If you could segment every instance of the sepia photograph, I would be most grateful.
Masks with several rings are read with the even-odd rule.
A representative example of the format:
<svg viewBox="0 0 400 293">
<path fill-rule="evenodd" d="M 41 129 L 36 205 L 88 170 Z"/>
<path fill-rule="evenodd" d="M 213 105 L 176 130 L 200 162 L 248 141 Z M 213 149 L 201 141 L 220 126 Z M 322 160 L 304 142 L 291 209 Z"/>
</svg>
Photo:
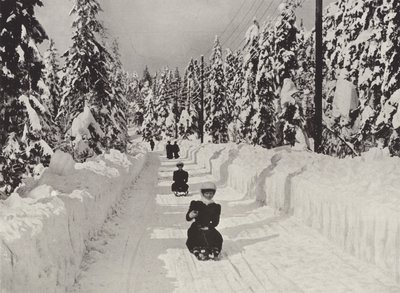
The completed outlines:
<svg viewBox="0 0 400 293">
<path fill-rule="evenodd" d="M 374 293 L 400 293 L 400 0 L 0 0 L 0 293 Z"/>
</svg>

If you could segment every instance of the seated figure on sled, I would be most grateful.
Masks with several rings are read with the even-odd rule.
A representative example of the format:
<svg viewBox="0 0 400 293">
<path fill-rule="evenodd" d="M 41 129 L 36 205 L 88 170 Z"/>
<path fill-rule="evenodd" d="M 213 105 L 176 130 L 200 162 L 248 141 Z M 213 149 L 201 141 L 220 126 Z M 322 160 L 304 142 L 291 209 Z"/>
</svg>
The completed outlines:
<svg viewBox="0 0 400 293">
<path fill-rule="evenodd" d="M 174 171 L 173 176 L 173 181 L 174 181 L 171 187 L 171 189 L 174 193 L 176 196 L 180 196 L 187 195 L 188 193 L 188 189 L 189 187 L 187 183 L 188 181 L 188 172 L 184 171 L 183 168 L 184 164 L 182 162 L 178 162 L 176 165 L 178 168 L 178 170 Z"/>
<path fill-rule="evenodd" d="M 187 221 L 195 220 L 188 230 L 187 234 L 188 238 L 186 244 L 190 252 L 194 254 L 199 260 L 210 260 L 208 259 L 217 260 L 222 248 L 223 239 L 221 234 L 214 228 L 219 224 L 221 211 L 221 206 L 212 200 L 216 191 L 216 185 L 213 183 L 204 183 L 201 188 L 201 201 L 192 201 L 190 204 L 189 210 L 186 215 Z"/>
</svg>

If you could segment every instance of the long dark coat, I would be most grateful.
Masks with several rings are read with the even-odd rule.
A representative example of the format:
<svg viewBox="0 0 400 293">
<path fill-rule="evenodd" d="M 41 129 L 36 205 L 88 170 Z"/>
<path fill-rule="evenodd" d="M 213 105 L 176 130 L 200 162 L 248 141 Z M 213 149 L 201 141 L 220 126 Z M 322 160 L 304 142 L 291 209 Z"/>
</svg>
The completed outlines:
<svg viewBox="0 0 400 293">
<path fill-rule="evenodd" d="M 177 144 L 173 144 L 175 145 L 171 145 L 173 146 L 171 147 L 173 155 L 175 159 L 179 158 L 179 154 L 180 150 L 179 146 Z"/>
<path fill-rule="evenodd" d="M 166 155 L 168 159 L 172 159 L 173 157 L 173 145 L 169 144 L 167 144 L 166 147 Z"/>
<path fill-rule="evenodd" d="M 188 172 L 187 172 L 183 170 L 175 170 L 173 174 L 173 180 L 174 182 L 171 187 L 172 191 L 181 191 L 185 192 L 187 191 L 189 186 L 187 185 L 188 179 Z"/>
<path fill-rule="evenodd" d="M 187 234 L 188 238 L 186 244 L 189 250 L 192 251 L 196 247 L 200 248 L 213 249 L 217 249 L 221 251 L 223 240 L 222 236 L 215 228 L 219 223 L 221 211 L 221 206 L 215 203 L 211 203 L 207 205 L 201 201 L 192 201 L 186 216 L 187 221 L 193 220 L 189 217 L 189 213 L 194 210 L 198 211 L 198 215 L 195 219 L 191 226 L 188 230 Z M 200 230 L 204 227 L 208 227 L 208 230 Z"/>
</svg>

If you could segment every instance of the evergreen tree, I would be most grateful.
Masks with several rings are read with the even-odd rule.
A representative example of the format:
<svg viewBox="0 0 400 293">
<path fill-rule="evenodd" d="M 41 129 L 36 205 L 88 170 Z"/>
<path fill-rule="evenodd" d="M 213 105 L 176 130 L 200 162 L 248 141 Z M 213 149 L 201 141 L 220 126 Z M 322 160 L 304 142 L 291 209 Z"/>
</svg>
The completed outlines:
<svg viewBox="0 0 400 293">
<path fill-rule="evenodd" d="M 128 102 L 128 125 L 132 125 L 141 126 L 143 122 L 144 108 L 144 102 L 143 97 L 140 91 L 140 81 L 136 73 L 132 74 L 126 73 L 125 81 L 126 79 L 126 92 L 125 94 L 127 98 Z"/>
<path fill-rule="evenodd" d="M 144 83 L 147 81 L 151 87 L 152 85 L 153 80 L 151 75 L 152 74 L 150 74 L 147 66 L 146 66 L 143 72 L 142 78 L 141 81 L 142 86 L 144 86 Z"/>
<path fill-rule="evenodd" d="M 224 73 L 222 51 L 218 37 L 216 37 L 210 61 L 210 72 L 208 76 L 209 89 L 206 107 L 205 119 L 206 131 L 208 131 L 211 136 L 214 143 L 224 143 L 228 141 L 228 131 L 229 117 L 228 104 L 226 100 L 225 78 Z"/>
<path fill-rule="evenodd" d="M 384 73 L 382 79 L 382 91 L 384 96 L 381 102 L 382 108 L 378 118 L 383 117 L 381 124 L 386 126 L 376 125 L 382 129 L 388 128 L 391 133 L 389 137 L 384 137 L 385 141 L 384 144 L 388 146 L 392 154 L 400 157 L 400 3 L 397 1 L 385 0 L 383 5 L 380 11 L 382 16 L 386 14 L 384 19 L 386 26 L 386 39 L 382 46 L 382 56 L 384 59 L 386 64 Z"/>
<path fill-rule="evenodd" d="M 295 3 L 289 3 L 291 2 L 281 4 L 281 14 L 275 25 L 275 50 L 276 54 L 275 61 L 275 69 L 276 73 L 275 78 L 278 87 L 283 88 L 285 78 L 286 79 L 294 80 L 295 70 L 297 67 L 297 60 L 296 56 L 297 46 L 297 38 L 298 30 L 295 24 L 296 20 L 294 11 L 295 7 Z M 296 140 L 296 130 L 298 125 L 302 123 L 302 110 L 299 103 L 294 99 L 290 98 L 286 100 L 282 99 L 282 93 L 281 91 L 278 113 L 280 122 L 277 128 L 277 138 L 279 144 L 286 143 L 294 145 Z"/>
<path fill-rule="evenodd" d="M 248 142 L 251 142 L 252 131 L 254 126 L 252 117 L 255 115 L 256 111 L 254 108 L 255 98 L 255 87 L 258 64 L 259 52 L 259 23 L 254 19 L 253 25 L 247 30 L 245 47 L 243 53 L 243 68 L 242 66 L 243 76 L 242 95 L 237 102 L 239 111 L 238 116 L 239 126 L 241 139 Z"/>
<path fill-rule="evenodd" d="M 237 120 L 238 115 L 237 102 L 240 98 L 242 94 L 242 89 L 243 77 L 241 67 L 242 69 L 242 60 L 241 56 L 240 51 L 234 53 L 228 49 L 226 54 L 225 61 L 225 70 L 226 96 L 228 112 L 227 115 L 229 123 L 228 127 L 228 131 L 231 141 L 236 141 L 238 138 L 238 128 L 237 130 L 238 118 Z"/>
<path fill-rule="evenodd" d="M 184 76 L 182 83 L 180 99 L 179 104 L 181 105 L 180 110 L 181 113 L 178 127 L 180 136 L 186 137 L 192 134 L 197 133 L 197 125 L 198 113 L 194 103 L 198 92 L 199 84 L 198 77 L 196 71 L 197 71 L 195 62 L 192 58 L 186 68 Z"/>
<path fill-rule="evenodd" d="M 253 117 L 253 122 L 252 143 L 265 147 L 270 148 L 276 145 L 275 131 L 275 125 L 277 121 L 275 105 L 276 103 L 276 99 L 277 83 L 275 79 L 276 74 L 274 71 L 275 61 L 274 56 L 275 58 L 275 36 L 273 28 L 270 23 L 266 23 L 260 35 L 260 53 L 256 81 L 256 107 L 257 111 Z"/>
<path fill-rule="evenodd" d="M 32 175 L 34 167 L 39 163 L 48 164 L 52 151 L 48 144 L 48 134 L 51 129 L 49 112 L 43 104 L 43 100 L 48 98 L 43 95 L 45 87 L 42 78 L 43 63 L 36 45 L 42 43 L 47 37 L 46 33 L 36 18 L 34 12 L 35 7 L 44 5 L 40 0 L 25 1 L 17 0 L 2 0 L 1 4 L 0 23 L 0 65 L 2 69 L 0 73 L 0 97 L 2 106 L 0 110 L 0 189 L 7 194 L 11 193 L 21 182 L 24 177 Z"/>
<path fill-rule="evenodd" d="M 101 22 L 97 18 L 98 14 L 102 11 L 99 3 L 95 0 L 76 0 L 71 13 L 77 16 L 72 25 L 74 29 L 72 39 L 73 43 L 71 47 L 64 55 L 65 59 L 66 74 L 64 80 L 65 87 L 61 104 L 61 114 L 64 120 L 64 134 L 71 126 L 73 121 L 79 114 L 83 112 L 85 105 L 89 107 L 95 119 L 101 126 L 104 133 L 110 133 L 110 128 L 114 127 L 112 107 L 115 105 L 115 97 L 112 92 L 112 85 L 109 79 L 109 62 L 112 62 L 111 55 L 99 40 L 104 33 L 104 28 Z M 103 148 L 110 147 L 110 138 L 102 141 L 92 130 L 91 137 L 91 143 L 94 150 L 98 152 Z"/>
<path fill-rule="evenodd" d="M 127 120 L 127 114 L 128 102 L 127 98 L 128 90 L 128 81 L 122 67 L 122 62 L 121 64 L 118 41 L 114 40 L 112 47 L 112 60 L 108 64 L 109 79 L 111 88 L 109 93 L 110 97 L 109 105 L 111 122 L 108 126 L 106 137 L 109 139 L 108 144 L 108 148 L 114 148 L 125 152 L 128 141 Z"/>
<path fill-rule="evenodd" d="M 142 135 L 145 140 L 149 140 L 152 139 L 161 140 L 161 129 L 157 125 L 158 114 L 156 111 L 155 107 L 156 102 L 149 81 L 145 81 L 142 90 L 141 88 L 141 93 L 143 97 L 144 103 L 144 114 L 142 128 Z"/>
<path fill-rule="evenodd" d="M 158 85 L 158 91 L 156 97 L 155 110 L 158 116 L 157 120 L 157 124 L 160 129 L 161 133 L 166 137 L 173 137 L 175 128 L 175 119 L 173 111 L 173 104 L 174 106 L 172 87 L 172 73 L 169 68 L 165 68 L 164 72 L 161 73 L 160 78 Z"/>
<path fill-rule="evenodd" d="M 294 81 L 298 88 L 300 93 L 299 100 L 301 110 L 302 108 L 304 121 L 298 125 L 306 136 L 307 138 L 312 136 L 314 133 L 314 106 L 315 84 L 315 52 L 314 32 L 306 33 L 302 25 L 299 32 L 298 41 L 297 57 L 299 65 L 295 73 Z"/>
<path fill-rule="evenodd" d="M 47 106 L 52 114 L 53 120 L 55 120 L 58 113 L 61 97 L 61 93 L 59 73 L 60 69 L 59 62 L 58 58 L 59 58 L 58 52 L 52 39 L 50 39 L 50 43 L 49 48 L 45 53 L 45 62 L 44 75 L 44 79 L 49 91 L 48 93 L 50 102 Z"/>
<path fill-rule="evenodd" d="M 182 83 L 180 75 L 179 70 L 180 69 L 176 68 L 171 83 L 172 99 L 173 107 L 172 105 L 174 117 L 174 130 L 175 138 L 177 138 L 178 134 L 178 127 L 181 110 L 184 107 L 181 103 L 180 95 L 181 91 L 181 83 Z"/>
<path fill-rule="evenodd" d="M 326 50 L 325 55 L 329 74 L 328 81 L 334 82 L 341 77 L 355 84 L 359 96 L 360 106 L 351 113 L 351 120 L 345 123 L 338 119 L 334 122 L 333 126 L 338 133 L 342 135 L 361 152 L 377 144 L 377 140 L 381 140 L 383 146 L 390 146 L 392 153 L 396 154 L 398 135 L 392 123 L 397 111 L 398 103 L 393 95 L 399 87 L 397 83 L 398 62 L 396 55 L 398 51 L 398 22 L 399 8 L 397 2 L 389 0 L 346 1 L 342 0 L 329 6 L 324 22 L 327 33 L 324 39 Z M 327 101 L 331 102 L 333 94 L 327 96 Z M 347 153 L 352 153 L 352 151 L 347 148 Z M 338 154 L 337 148 L 332 152 Z M 332 146 L 337 142 L 331 141 Z M 330 92 L 334 93 L 334 86 Z"/>
</svg>

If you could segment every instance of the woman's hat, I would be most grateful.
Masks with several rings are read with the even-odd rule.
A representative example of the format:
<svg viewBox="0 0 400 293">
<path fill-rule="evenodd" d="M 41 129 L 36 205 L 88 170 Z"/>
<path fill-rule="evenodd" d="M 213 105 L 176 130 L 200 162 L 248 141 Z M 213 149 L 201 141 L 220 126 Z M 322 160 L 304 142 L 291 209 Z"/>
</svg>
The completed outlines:
<svg viewBox="0 0 400 293">
<path fill-rule="evenodd" d="M 210 191 L 212 191 L 216 192 L 217 187 L 216 186 L 213 182 L 205 182 L 207 183 L 203 183 L 200 188 L 201 192 Z"/>
</svg>

